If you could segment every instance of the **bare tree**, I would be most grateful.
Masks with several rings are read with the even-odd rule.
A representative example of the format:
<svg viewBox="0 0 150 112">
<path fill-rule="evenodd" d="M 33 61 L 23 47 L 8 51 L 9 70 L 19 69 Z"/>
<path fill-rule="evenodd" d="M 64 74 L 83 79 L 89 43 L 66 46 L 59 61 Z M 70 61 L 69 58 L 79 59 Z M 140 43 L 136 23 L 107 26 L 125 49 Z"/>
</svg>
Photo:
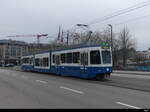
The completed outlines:
<svg viewBox="0 0 150 112">
<path fill-rule="evenodd" d="M 128 51 L 133 48 L 135 48 L 135 42 L 131 37 L 131 35 L 129 29 L 126 27 L 125 26 L 119 34 L 119 38 L 118 39 L 119 41 L 119 45 L 122 56 L 123 64 L 124 68 L 126 66 L 127 60 L 129 53 Z"/>
<path fill-rule="evenodd" d="M 77 32 L 71 32 L 71 36 L 70 39 L 72 39 L 73 43 L 71 44 L 77 43 L 75 44 L 86 43 L 98 43 L 103 41 L 108 42 L 110 42 L 110 36 L 109 32 L 110 34 L 109 30 L 105 30 L 101 32 L 97 31 L 93 32 L 92 33 L 87 31 L 85 32 L 79 32 L 81 33 Z"/>
</svg>

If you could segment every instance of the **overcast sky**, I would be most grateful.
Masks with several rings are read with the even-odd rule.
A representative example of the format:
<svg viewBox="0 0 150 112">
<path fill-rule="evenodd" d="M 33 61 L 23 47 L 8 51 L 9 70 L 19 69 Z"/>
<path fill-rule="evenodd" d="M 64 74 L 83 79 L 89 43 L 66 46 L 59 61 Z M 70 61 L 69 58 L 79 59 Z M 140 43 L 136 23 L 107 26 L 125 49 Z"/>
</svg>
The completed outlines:
<svg viewBox="0 0 150 112">
<path fill-rule="evenodd" d="M 123 9 L 127 8 L 141 2 L 148 1 L 146 0 L 0 0 L 0 39 L 4 39 L 9 35 L 35 34 L 42 33 L 46 33 L 50 35 L 55 34 L 58 32 L 58 28 L 59 24 L 66 30 L 72 28 L 75 24 L 80 23 L 87 23 L 117 11 Z M 95 30 L 100 31 L 108 27 L 108 23 L 113 25 L 113 30 L 116 34 L 117 33 L 125 26 L 129 28 L 131 33 L 134 39 L 135 38 L 137 42 L 138 51 L 139 50 L 147 50 L 150 45 L 150 6 L 148 6 L 131 12 L 126 14 L 121 15 L 106 21 L 95 24 L 89 27 L 94 31 Z M 27 37 L 22 38 L 18 37 L 19 38 L 13 38 L 11 39 L 23 40 L 29 42 L 36 42 L 36 38 L 34 37 Z M 145 17 L 141 19 L 128 22 L 124 22 L 136 18 L 143 17 L 144 15 Z M 119 24 L 119 23 L 123 23 L 124 24 Z"/>
</svg>

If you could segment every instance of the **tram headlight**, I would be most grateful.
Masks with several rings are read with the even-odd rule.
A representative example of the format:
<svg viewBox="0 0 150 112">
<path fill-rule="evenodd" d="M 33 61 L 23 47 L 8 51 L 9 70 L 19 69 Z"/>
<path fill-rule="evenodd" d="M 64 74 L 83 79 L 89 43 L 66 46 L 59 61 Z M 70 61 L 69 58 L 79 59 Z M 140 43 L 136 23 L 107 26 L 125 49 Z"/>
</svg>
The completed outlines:
<svg viewBox="0 0 150 112">
<path fill-rule="evenodd" d="M 108 71 L 109 71 L 109 68 L 105 69 Z"/>
</svg>

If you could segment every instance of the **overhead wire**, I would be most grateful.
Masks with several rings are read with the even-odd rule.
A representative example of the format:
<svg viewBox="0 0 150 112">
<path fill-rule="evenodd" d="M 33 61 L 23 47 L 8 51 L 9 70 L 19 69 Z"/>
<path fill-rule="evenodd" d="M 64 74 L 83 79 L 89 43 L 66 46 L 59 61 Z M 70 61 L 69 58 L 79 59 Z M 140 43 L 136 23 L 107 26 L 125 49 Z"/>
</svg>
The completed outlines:
<svg viewBox="0 0 150 112">
<path fill-rule="evenodd" d="M 140 3 L 137 4 L 133 6 L 129 7 L 125 9 L 120 10 L 113 13 L 105 16 L 101 18 L 91 21 L 92 22 L 87 23 L 88 25 L 92 25 L 97 23 L 105 21 L 109 19 L 111 19 L 117 16 L 128 13 L 129 12 L 133 11 L 137 9 L 145 7 L 150 5 L 150 0 Z M 54 34 L 53 34 L 44 38 L 39 40 L 44 40 L 50 38 L 54 38 L 54 36 L 52 35 L 58 35 L 58 33 Z M 147 16 L 142 16 L 144 17 L 140 17 L 125 21 L 126 22 L 132 21 L 138 19 L 146 17 Z M 73 27 L 72 27 L 69 29 L 67 30 L 74 30 L 74 32 L 77 28 L 76 29 L 74 25 Z M 122 23 L 114 24 L 117 25 L 122 24 L 125 22 L 120 22 Z M 68 33 L 66 32 L 68 31 L 64 32 L 64 34 Z M 149 16 L 150 16 L 150 15 L 146 15 Z"/>
<path fill-rule="evenodd" d="M 129 7 L 125 9 L 120 10 L 111 14 L 107 15 L 103 17 L 92 21 L 85 24 L 91 25 L 101 22 L 105 21 L 109 19 L 111 19 L 117 16 L 130 12 L 140 8 L 142 8 L 150 5 L 150 0 L 148 0 L 148 1 L 137 4 L 133 6 Z"/>
<path fill-rule="evenodd" d="M 117 26 L 125 23 L 131 22 L 135 21 L 134 22 L 138 20 L 145 19 L 146 17 L 150 17 L 150 13 L 149 15 L 142 16 L 135 18 L 130 19 L 116 24 L 113 25 Z"/>
</svg>

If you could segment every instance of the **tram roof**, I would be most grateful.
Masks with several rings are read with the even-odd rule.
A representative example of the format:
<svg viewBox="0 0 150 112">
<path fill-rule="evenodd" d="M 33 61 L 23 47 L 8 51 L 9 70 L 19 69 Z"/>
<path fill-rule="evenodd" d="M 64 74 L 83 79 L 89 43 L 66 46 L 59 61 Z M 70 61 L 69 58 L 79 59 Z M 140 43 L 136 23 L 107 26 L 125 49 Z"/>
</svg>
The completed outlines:
<svg viewBox="0 0 150 112">
<path fill-rule="evenodd" d="M 67 46 L 60 46 L 56 48 L 53 48 L 48 50 L 42 51 L 38 51 L 34 53 L 30 53 L 23 56 L 30 56 L 28 55 L 38 54 L 50 52 L 56 51 L 67 50 L 76 49 L 81 48 L 94 47 L 101 47 L 101 44 L 95 43 L 97 44 L 93 43 L 95 44 L 92 43 L 88 44 L 90 43 L 86 44 L 79 44 Z"/>
</svg>

